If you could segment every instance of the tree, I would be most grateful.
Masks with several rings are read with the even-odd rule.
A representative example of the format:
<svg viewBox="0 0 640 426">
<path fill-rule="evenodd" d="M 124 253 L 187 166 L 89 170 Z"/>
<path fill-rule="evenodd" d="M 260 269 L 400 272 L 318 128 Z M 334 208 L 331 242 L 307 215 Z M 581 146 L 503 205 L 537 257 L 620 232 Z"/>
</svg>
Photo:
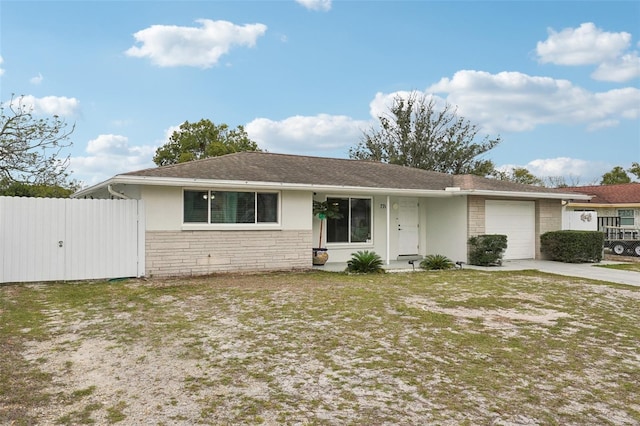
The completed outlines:
<svg viewBox="0 0 640 426">
<path fill-rule="evenodd" d="M 226 124 L 216 125 L 208 119 L 203 119 L 196 123 L 190 123 L 186 121 L 171 135 L 169 142 L 157 149 L 153 160 L 156 165 L 161 166 L 180 163 L 244 151 L 260 151 L 256 143 L 249 138 L 242 125 L 230 130 Z"/>
<path fill-rule="evenodd" d="M 493 174 L 497 179 L 502 180 L 523 184 L 539 186 L 544 186 L 544 181 L 531 173 L 528 169 L 521 167 L 513 167 L 507 171 L 500 171 L 496 170 Z"/>
<path fill-rule="evenodd" d="M 602 185 L 629 183 L 632 181 L 624 169 L 620 166 L 615 166 L 611 171 L 604 174 L 600 183 Z"/>
<path fill-rule="evenodd" d="M 627 171 L 632 174 L 635 175 L 636 179 L 640 180 L 640 163 L 636 162 L 633 162 L 632 165 Z"/>
<path fill-rule="evenodd" d="M 34 115 L 33 108 L 25 104 L 24 97 L 17 97 L 12 96 L 10 101 L 0 105 L 0 180 L 7 185 L 15 182 L 26 184 L 51 185 L 59 185 L 64 186 L 68 175 L 66 170 L 69 164 L 69 156 L 60 159 L 61 150 L 72 145 L 68 138 L 76 126 L 72 126 L 68 131 L 66 122 L 56 115 L 51 117 L 39 118 Z"/>
<path fill-rule="evenodd" d="M 67 198 L 79 188 L 79 184 L 76 182 L 71 182 L 64 187 L 59 185 L 31 184 L 20 182 L 10 182 L 6 180 L 2 180 L 0 183 L 0 195 L 7 196 L 34 197 L 61 198 Z"/>
<path fill-rule="evenodd" d="M 434 99 L 428 100 L 426 96 L 413 92 L 406 98 L 399 96 L 395 98 L 388 114 L 379 116 L 380 129 L 371 129 L 363 134 L 363 138 L 356 147 L 350 148 L 350 158 L 379 161 L 435 171 L 456 174 L 474 174 L 484 176 L 491 174 L 495 169 L 492 161 L 477 158 L 500 143 L 500 138 L 491 139 L 487 136 L 480 142 L 475 141 L 479 128 L 462 117 L 458 117 L 456 109 L 447 104 L 441 111 L 437 111 Z"/>
</svg>

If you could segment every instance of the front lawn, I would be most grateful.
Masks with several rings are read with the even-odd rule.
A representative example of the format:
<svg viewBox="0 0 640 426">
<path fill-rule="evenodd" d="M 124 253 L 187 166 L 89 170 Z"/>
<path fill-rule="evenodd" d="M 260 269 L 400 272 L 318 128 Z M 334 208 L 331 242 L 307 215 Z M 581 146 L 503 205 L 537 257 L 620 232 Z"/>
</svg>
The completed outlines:
<svg viewBox="0 0 640 426">
<path fill-rule="evenodd" d="M 635 262 L 637 263 L 628 263 L 608 264 L 596 265 L 597 267 L 601 267 L 613 269 L 626 270 L 631 271 L 640 272 L 640 262 Z"/>
<path fill-rule="evenodd" d="M 632 425 L 640 423 L 640 288 L 602 283 L 535 272 L 493 272 L 464 270 L 356 276 L 321 272 L 248 275 L 222 275 L 203 278 L 0 286 L 0 424 L 269 424 L 495 424 Z"/>
</svg>

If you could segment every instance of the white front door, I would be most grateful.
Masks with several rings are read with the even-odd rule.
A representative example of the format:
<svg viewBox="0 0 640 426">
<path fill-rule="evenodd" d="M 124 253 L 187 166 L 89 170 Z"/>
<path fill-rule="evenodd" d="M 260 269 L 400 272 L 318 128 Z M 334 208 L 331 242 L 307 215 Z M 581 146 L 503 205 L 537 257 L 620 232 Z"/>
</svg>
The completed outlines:
<svg viewBox="0 0 640 426">
<path fill-rule="evenodd" d="M 419 210 L 417 198 L 401 198 L 398 202 L 397 222 L 398 236 L 398 255 L 415 255 L 419 253 Z"/>
</svg>

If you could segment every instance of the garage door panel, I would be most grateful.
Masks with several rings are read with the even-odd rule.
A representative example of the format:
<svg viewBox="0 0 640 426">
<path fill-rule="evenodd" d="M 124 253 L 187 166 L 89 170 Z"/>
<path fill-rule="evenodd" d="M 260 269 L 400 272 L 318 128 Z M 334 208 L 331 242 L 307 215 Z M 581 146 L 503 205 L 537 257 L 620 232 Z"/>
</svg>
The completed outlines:
<svg viewBox="0 0 640 426">
<path fill-rule="evenodd" d="M 529 259 L 535 257 L 535 202 L 531 201 L 503 201 L 487 200 L 485 204 L 485 234 L 500 234 L 507 235 L 507 249 L 504 255 L 504 259 Z"/>
</svg>

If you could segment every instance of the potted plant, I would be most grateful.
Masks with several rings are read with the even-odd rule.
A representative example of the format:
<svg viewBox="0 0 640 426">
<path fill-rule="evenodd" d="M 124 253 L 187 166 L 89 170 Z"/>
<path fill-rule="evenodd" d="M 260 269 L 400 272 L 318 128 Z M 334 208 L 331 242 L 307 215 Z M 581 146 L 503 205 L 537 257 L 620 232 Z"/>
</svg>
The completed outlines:
<svg viewBox="0 0 640 426">
<path fill-rule="evenodd" d="M 319 240 L 319 244 L 317 248 L 313 248 L 313 265 L 323 265 L 327 262 L 329 255 L 328 257 L 327 249 L 322 247 L 323 231 L 323 224 L 326 219 L 340 219 L 343 215 L 340 213 L 336 204 L 331 204 L 326 201 L 317 201 L 313 200 L 313 215 L 317 217 L 320 221 Z"/>
</svg>

